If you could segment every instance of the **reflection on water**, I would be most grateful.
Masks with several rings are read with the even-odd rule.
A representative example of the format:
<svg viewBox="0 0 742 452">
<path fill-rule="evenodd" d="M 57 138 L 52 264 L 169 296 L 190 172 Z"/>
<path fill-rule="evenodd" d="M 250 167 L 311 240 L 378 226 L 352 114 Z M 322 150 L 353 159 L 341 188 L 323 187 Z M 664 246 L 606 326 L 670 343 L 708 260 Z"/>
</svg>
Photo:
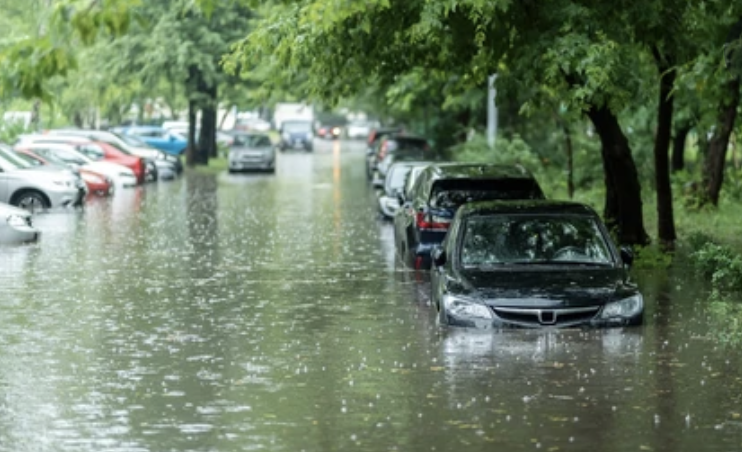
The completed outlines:
<svg viewBox="0 0 742 452">
<path fill-rule="evenodd" d="M 708 340 L 709 321 L 702 288 L 694 286 L 683 269 L 637 275 L 647 302 L 647 326 L 633 330 L 477 332 L 439 329 L 427 297 L 426 277 L 396 267 L 392 226 L 377 221 L 373 195 L 364 182 L 362 147 L 320 142 L 315 153 L 279 153 L 276 174 L 190 175 L 180 180 L 119 192 L 111 199 L 97 199 L 82 212 L 39 215 L 36 222 L 43 234 L 40 244 L 0 249 L 0 451 L 181 451 L 488 450 L 742 450 L 742 376 L 739 353 Z"/>
</svg>

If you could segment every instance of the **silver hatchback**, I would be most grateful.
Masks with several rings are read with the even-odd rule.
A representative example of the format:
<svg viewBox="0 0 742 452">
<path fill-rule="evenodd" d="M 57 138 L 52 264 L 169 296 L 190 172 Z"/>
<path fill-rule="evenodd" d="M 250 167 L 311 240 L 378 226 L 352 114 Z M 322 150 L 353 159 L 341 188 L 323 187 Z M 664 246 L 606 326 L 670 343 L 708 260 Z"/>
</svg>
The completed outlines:
<svg viewBox="0 0 742 452">
<path fill-rule="evenodd" d="M 33 212 L 52 208 L 82 205 L 87 192 L 85 182 L 70 170 L 52 166 L 41 166 L 35 167 L 18 157 L 13 150 L 4 145 L 0 145 L 0 202 L 7 203 Z"/>
<path fill-rule="evenodd" d="M 271 172 L 275 172 L 275 150 L 269 136 L 265 134 L 255 133 L 243 133 L 234 135 L 234 140 L 232 146 L 229 151 L 228 160 L 229 164 L 228 168 L 230 172 L 250 170 L 261 170 Z"/>
</svg>

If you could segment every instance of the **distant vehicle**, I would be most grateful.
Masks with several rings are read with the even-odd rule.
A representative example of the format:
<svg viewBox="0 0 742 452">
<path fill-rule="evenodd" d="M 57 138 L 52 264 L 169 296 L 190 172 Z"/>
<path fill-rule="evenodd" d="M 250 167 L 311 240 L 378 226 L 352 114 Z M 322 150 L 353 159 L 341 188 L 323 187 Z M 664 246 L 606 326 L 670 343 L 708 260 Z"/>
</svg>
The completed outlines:
<svg viewBox="0 0 742 452">
<path fill-rule="evenodd" d="M 248 170 L 260 170 L 270 172 L 275 172 L 275 150 L 270 138 L 267 134 L 253 133 L 235 134 L 233 144 L 229 151 L 228 160 L 228 166 L 229 172 L 234 172 Z"/>
<path fill-rule="evenodd" d="M 47 161 L 58 161 L 75 168 L 86 169 L 103 175 L 111 179 L 117 186 L 124 187 L 132 187 L 137 185 L 137 177 L 131 169 L 125 166 L 115 163 L 104 161 L 96 161 L 76 149 L 73 145 L 48 143 L 31 143 L 33 144 L 19 145 L 17 149 L 29 151 Z"/>
<path fill-rule="evenodd" d="M 399 201 L 410 172 L 415 169 L 421 170 L 433 162 L 427 161 L 406 161 L 393 164 L 389 169 L 384 183 L 383 190 L 380 194 L 378 201 L 379 211 L 384 219 L 392 219 L 401 205 Z"/>
<path fill-rule="evenodd" d="M 112 131 L 124 135 L 135 136 L 139 138 L 149 145 L 155 148 L 176 156 L 182 155 L 185 151 L 187 147 L 187 138 L 177 133 L 161 127 L 149 126 L 131 126 L 112 129 Z"/>
<path fill-rule="evenodd" d="M 216 131 L 216 137 L 217 145 L 221 147 L 228 147 L 232 145 L 234 139 L 233 134 L 221 131 Z M 183 137 L 187 140 L 188 133 L 189 133 L 187 124 L 183 127 L 178 126 L 169 128 L 168 130 L 179 135 Z M 199 138 L 200 130 L 197 128 L 195 131 L 195 138 L 197 142 Z"/>
<path fill-rule="evenodd" d="M 314 112 L 312 106 L 301 103 L 277 103 L 274 109 L 273 120 L 274 128 L 279 131 L 283 129 L 284 123 L 288 121 L 297 121 L 313 123 L 314 121 Z"/>
<path fill-rule="evenodd" d="M 7 203 L 34 212 L 61 207 L 74 207 L 82 205 L 87 194 L 87 190 L 84 182 L 70 170 L 52 166 L 35 166 L 18 157 L 13 150 L 4 145 L 0 145 L 0 202 Z"/>
<path fill-rule="evenodd" d="M 187 121 L 171 120 L 167 121 L 164 121 L 161 126 L 162 128 L 166 130 L 181 129 L 186 129 L 186 131 L 189 127 L 189 122 Z"/>
<path fill-rule="evenodd" d="M 378 122 L 374 121 L 352 121 L 347 124 L 346 129 L 346 134 L 349 139 L 367 139 L 369 136 L 373 128 L 379 127 Z"/>
<path fill-rule="evenodd" d="M 26 210 L 15 207 L 5 203 L 0 203 L 0 244 L 17 244 L 37 241 L 41 233 L 33 226 L 31 213 Z"/>
<path fill-rule="evenodd" d="M 280 132 L 280 139 L 278 146 L 281 151 L 285 151 L 289 149 L 301 149 L 309 152 L 313 152 L 313 136 L 312 123 L 309 121 L 301 121 L 291 120 L 283 123 Z"/>
<path fill-rule="evenodd" d="M 379 186 L 383 185 L 383 180 L 388 166 L 392 163 L 394 158 L 388 158 L 394 154 L 400 154 L 405 153 L 409 155 L 411 160 L 426 160 L 432 157 L 432 150 L 428 142 L 425 138 L 408 135 L 392 133 L 381 136 L 375 143 L 375 147 L 367 151 L 366 168 L 367 176 L 374 186 Z"/>
<path fill-rule="evenodd" d="M 505 200 L 512 199 L 521 200 L 544 199 L 543 192 L 532 174 L 519 165 L 496 165 L 449 163 L 440 163 L 427 166 L 418 177 L 408 199 L 400 208 L 394 218 L 395 232 L 395 243 L 397 254 L 404 265 L 418 269 L 426 269 L 430 267 L 430 251 L 433 246 L 441 243 L 447 232 L 454 214 L 460 206 L 468 202 L 484 200 Z"/>
<path fill-rule="evenodd" d="M 502 201 L 468 203 L 458 210 L 446 239 L 432 250 L 431 293 L 432 301 L 438 310 L 440 323 L 444 325 L 487 328 L 517 327 L 524 328 L 558 328 L 588 326 L 629 326 L 642 324 L 644 307 L 642 295 L 628 277 L 628 268 L 634 258 L 629 248 L 617 249 L 600 217 L 588 206 L 576 203 L 540 200 L 528 202 Z"/>
<path fill-rule="evenodd" d="M 317 137 L 325 139 L 338 139 L 342 133 L 342 129 L 340 125 L 321 125 L 317 130 Z"/>
<path fill-rule="evenodd" d="M 93 194 L 99 196 L 109 196 L 113 194 L 115 190 L 115 185 L 112 179 L 101 173 L 82 167 L 77 167 L 68 164 L 61 159 L 57 159 L 53 156 L 49 156 L 45 159 L 27 149 L 21 149 L 15 148 L 16 152 L 22 157 L 26 158 L 36 166 L 43 165 L 55 165 L 61 167 L 66 167 L 77 173 L 85 183 L 89 194 Z"/>
</svg>

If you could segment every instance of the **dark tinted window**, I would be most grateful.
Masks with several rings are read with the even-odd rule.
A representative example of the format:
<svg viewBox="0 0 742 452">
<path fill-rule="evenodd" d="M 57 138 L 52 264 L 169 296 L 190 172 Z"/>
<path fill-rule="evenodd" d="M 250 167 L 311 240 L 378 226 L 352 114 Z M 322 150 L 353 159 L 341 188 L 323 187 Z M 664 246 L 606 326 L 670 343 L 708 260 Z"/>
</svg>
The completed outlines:
<svg viewBox="0 0 742 452">
<path fill-rule="evenodd" d="M 270 139 L 267 135 L 245 134 L 243 135 L 235 135 L 234 137 L 233 146 L 242 147 L 270 147 L 272 143 Z"/>
<path fill-rule="evenodd" d="M 532 263 L 566 264 L 573 263 L 607 265 L 613 263 L 609 247 L 595 219 L 584 216 L 530 215 L 494 215 L 468 218 L 465 224 L 460 257 L 461 264 L 466 267 Z"/>
<path fill-rule="evenodd" d="M 535 199 L 543 198 L 541 191 L 535 181 L 526 179 L 473 180 L 469 179 L 451 179 L 447 180 L 440 180 L 434 183 L 429 198 L 431 207 L 454 208 L 468 202 L 490 200 L 502 200 Z"/>
</svg>

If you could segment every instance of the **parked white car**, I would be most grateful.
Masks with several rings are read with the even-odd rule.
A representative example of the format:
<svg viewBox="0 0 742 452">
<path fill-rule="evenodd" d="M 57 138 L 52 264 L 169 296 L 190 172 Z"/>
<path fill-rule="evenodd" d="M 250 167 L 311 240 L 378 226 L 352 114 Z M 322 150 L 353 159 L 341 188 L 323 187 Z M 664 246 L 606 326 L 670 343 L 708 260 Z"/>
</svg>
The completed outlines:
<svg viewBox="0 0 742 452">
<path fill-rule="evenodd" d="M 4 203 L 0 203 L 0 244 L 14 244 L 32 242 L 37 241 L 41 233 L 33 226 L 31 213 L 26 210 L 15 207 Z"/>
</svg>

